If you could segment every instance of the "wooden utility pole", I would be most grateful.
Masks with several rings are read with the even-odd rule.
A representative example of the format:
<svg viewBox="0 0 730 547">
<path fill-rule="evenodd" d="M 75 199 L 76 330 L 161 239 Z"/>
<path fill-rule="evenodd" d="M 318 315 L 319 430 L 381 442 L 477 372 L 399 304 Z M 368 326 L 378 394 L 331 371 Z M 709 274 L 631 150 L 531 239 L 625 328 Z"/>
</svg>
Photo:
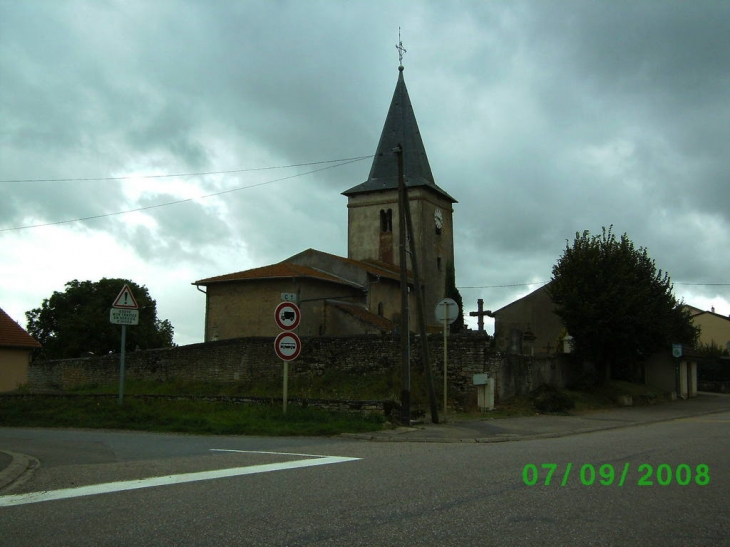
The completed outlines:
<svg viewBox="0 0 730 547">
<path fill-rule="evenodd" d="M 411 245 L 411 255 L 417 306 L 420 338 L 421 355 L 428 391 L 432 423 L 439 424 L 438 408 L 433 380 L 433 375 L 430 364 L 423 298 L 422 288 L 419 271 L 416 245 Z M 403 150 L 400 144 L 394 149 L 398 157 L 399 171 L 399 195 L 402 190 L 404 197 L 403 211 L 405 215 L 408 233 L 412 238 L 414 234 L 410 210 L 410 203 L 407 197 L 407 189 L 405 183 L 402 167 L 403 157 L 402 159 Z"/>
<path fill-rule="evenodd" d="M 406 227 L 405 212 L 406 193 L 404 180 L 402 151 L 400 144 L 396 149 L 398 169 L 398 196 L 399 218 L 399 253 L 400 269 L 401 303 L 400 333 L 401 351 L 401 423 L 410 427 L 410 352 L 409 345 L 410 341 L 409 316 L 406 246 Z"/>
</svg>

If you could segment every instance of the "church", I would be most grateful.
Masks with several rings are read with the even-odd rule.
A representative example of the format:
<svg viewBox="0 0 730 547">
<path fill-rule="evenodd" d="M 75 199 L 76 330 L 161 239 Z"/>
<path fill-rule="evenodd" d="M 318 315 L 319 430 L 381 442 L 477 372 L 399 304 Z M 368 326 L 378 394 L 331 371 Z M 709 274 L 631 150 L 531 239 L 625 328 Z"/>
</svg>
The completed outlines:
<svg viewBox="0 0 730 547">
<path fill-rule="evenodd" d="M 297 332 L 301 336 L 337 336 L 363 334 L 387 334 L 399 329 L 401 306 L 399 246 L 398 160 L 394 149 L 401 144 L 403 169 L 414 232 L 407 245 L 416 251 L 423 294 L 427 331 L 436 331 L 441 327 L 433 313 L 437 302 L 445 296 L 447 272 L 454 264 L 453 198 L 435 182 L 407 90 L 401 64 L 394 93 L 367 180 L 341 193 L 347 197 L 348 217 L 348 255 L 344 258 L 310 248 L 275 264 L 195 281 L 193 285 L 206 294 L 205 330 L 204 341 L 211 341 L 243 337 L 276 336 L 280 331 L 273 318 L 274 310 L 285 295 L 294 295 L 302 316 Z M 410 253 L 407 260 L 409 289 L 409 323 L 411 332 L 418 329 Z"/>
</svg>

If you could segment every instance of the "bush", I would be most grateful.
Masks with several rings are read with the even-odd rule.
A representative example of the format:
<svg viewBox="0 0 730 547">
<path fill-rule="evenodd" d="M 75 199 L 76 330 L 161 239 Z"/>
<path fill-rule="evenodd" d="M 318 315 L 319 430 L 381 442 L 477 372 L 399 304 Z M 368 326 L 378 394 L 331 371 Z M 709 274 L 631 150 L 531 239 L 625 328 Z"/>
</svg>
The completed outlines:
<svg viewBox="0 0 730 547">
<path fill-rule="evenodd" d="M 530 398 L 535 409 L 544 413 L 563 413 L 575 407 L 575 403 L 569 396 L 553 387 L 547 385 L 543 385 L 530 393 Z"/>
</svg>

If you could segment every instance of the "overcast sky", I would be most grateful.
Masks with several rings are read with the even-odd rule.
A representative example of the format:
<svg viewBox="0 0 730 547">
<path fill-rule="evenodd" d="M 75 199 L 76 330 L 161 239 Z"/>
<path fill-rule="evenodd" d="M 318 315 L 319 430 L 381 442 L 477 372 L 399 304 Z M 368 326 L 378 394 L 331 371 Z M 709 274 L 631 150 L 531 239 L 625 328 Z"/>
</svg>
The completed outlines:
<svg viewBox="0 0 730 547">
<path fill-rule="evenodd" d="M 481 297 L 492 311 L 549 281 L 552 267 L 578 231 L 599 232 L 610 225 L 642 247 L 673 280 L 676 295 L 694 306 L 730 315 L 730 1 L 411 1 L 78 1 L 0 0 L 0 307 L 25 327 L 25 313 L 70 281 L 122 276 L 147 286 L 157 302 L 159 318 L 171 320 L 178 345 L 203 341 L 205 297 L 191 284 L 195 280 L 271 264 L 309 248 L 347 256 L 347 208 L 341 192 L 367 179 L 371 160 L 300 166 L 309 163 L 373 155 L 398 76 L 398 26 L 405 46 L 405 79 L 437 184 L 458 200 L 454 213 L 457 281 L 468 313 Z M 192 199 L 183 203 L 83 221 L 32 227 Z M 232 173 L 143 178 L 147 176 L 220 172 Z"/>
</svg>

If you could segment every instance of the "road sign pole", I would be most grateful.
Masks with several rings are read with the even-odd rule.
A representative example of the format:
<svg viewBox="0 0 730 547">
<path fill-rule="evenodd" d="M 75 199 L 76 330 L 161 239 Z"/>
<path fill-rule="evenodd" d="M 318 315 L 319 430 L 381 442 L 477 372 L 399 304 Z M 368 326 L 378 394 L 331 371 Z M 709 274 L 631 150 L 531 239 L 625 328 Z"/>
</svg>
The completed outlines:
<svg viewBox="0 0 730 547">
<path fill-rule="evenodd" d="M 456 301 L 450 298 L 444 298 L 437 303 L 435 309 L 435 317 L 437 321 L 443 321 L 443 409 L 444 419 L 447 413 L 448 391 L 448 349 L 447 342 L 449 325 L 453 323 L 458 318 L 459 312 L 459 307 Z"/>
<path fill-rule="evenodd" d="M 448 317 L 448 308 L 449 302 L 444 302 L 445 308 L 443 324 L 443 362 L 444 360 L 443 383 L 444 384 L 443 393 L 444 403 L 443 408 L 444 418 L 446 417 L 447 411 L 447 339 Z"/>
<path fill-rule="evenodd" d="M 283 386 L 283 413 L 286 414 L 287 410 L 288 388 L 288 361 L 284 361 Z"/>
<path fill-rule="evenodd" d="M 125 373 L 125 358 L 126 336 L 126 325 L 122 324 L 121 340 L 120 361 L 120 373 L 119 396 L 118 402 L 121 406 L 123 402 L 124 385 Z"/>
<path fill-rule="evenodd" d="M 293 293 L 281 293 L 281 296 L 284 301 L 277 306 L 275 312 L 275 323 L 284 331 L 277 336 L 274 342 L 275 352 L 282 360 L 284 366 L 283 375 L 283 399 L 282 404 L 283 412 L 285 415 L 287 411 L 288 393 L 288 365 L 290 360 L 296 359 L 301 351 L 301 341 L 297 335 L 292 331 L 297 328 L 301 319 L 301 312 L 294 300 L 298 300 L 298 295 Z"/>
<path fill-rule="evenodd" d="M 110 322 L 113 324 L 121 324 L 122 328 L 121 335 L 119 393 L 118 402 L 120 406 L 123 402 L 125 371 L 126 325 L 137 325 L 139 321 L 139 306 L 129 287 L 125 284 L 117 297 L 113 303 L 110 312 Z"/>
<path fill-rule="evenodd" d="M 675 388 L 676 398 L 679 399 L 680 397 L 681 386 L 680 377 L 680 364 L 683 353 L 683 348 L 682 344 L 672 344 L 672 353 L 675 360 Z"/>
</svg>

